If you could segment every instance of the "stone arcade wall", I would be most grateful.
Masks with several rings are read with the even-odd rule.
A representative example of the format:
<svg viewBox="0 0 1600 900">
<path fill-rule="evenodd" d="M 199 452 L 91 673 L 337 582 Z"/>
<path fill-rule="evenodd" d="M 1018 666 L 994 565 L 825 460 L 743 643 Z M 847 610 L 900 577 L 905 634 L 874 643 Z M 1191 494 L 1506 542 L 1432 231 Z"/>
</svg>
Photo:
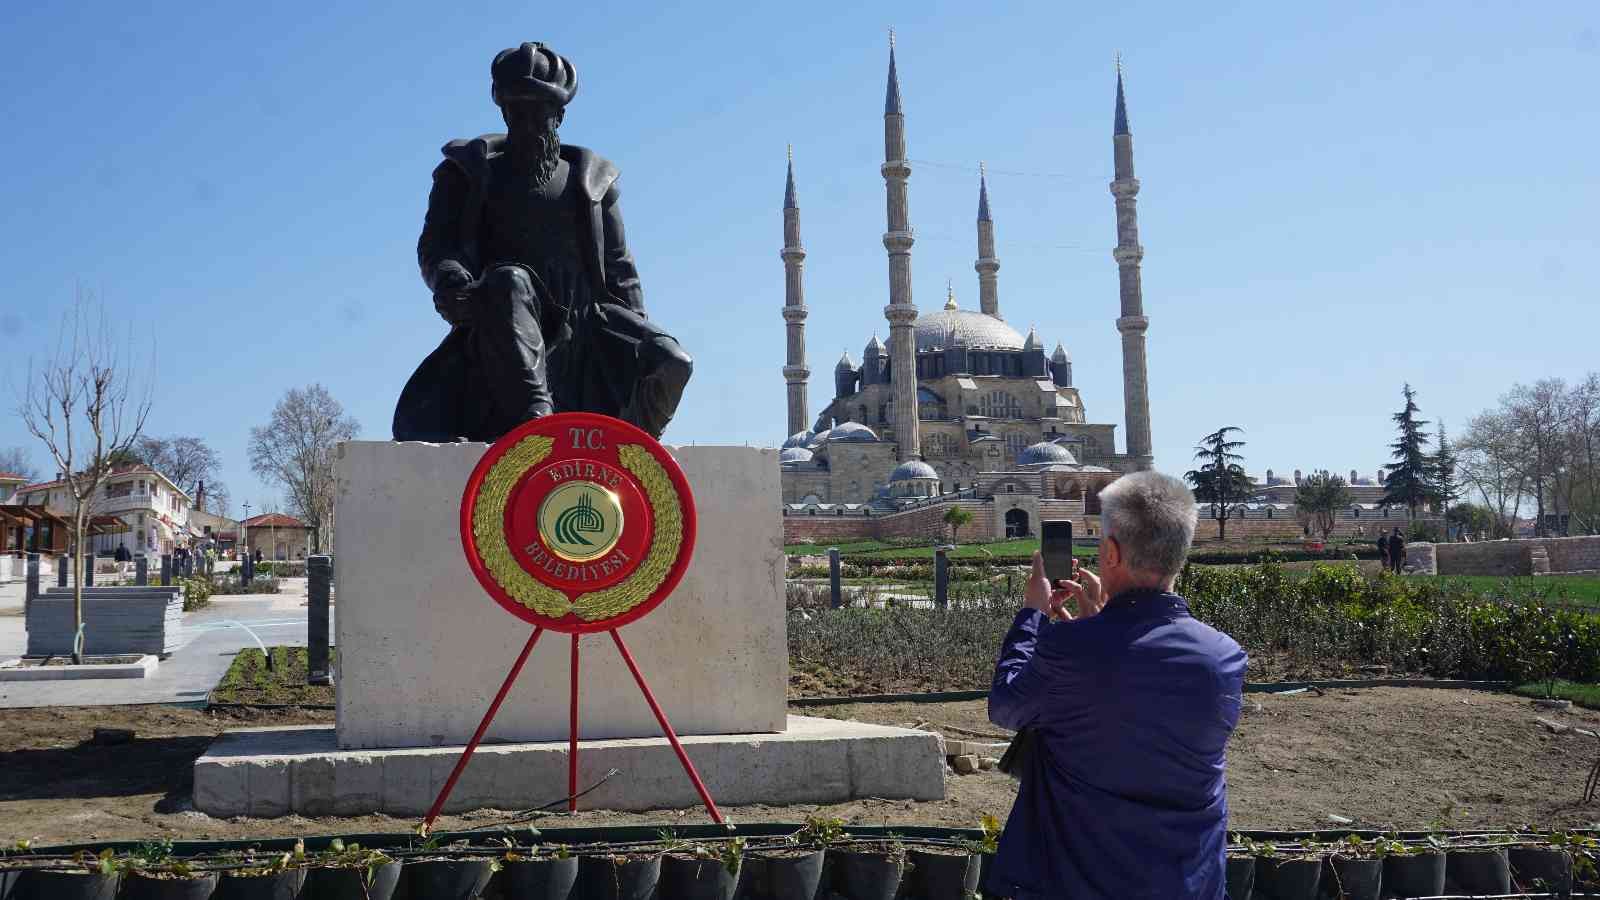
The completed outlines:
<svg viewBox="0 0 1600 900">
<path fill-rule="evenodd" d="M 1549 538 L 1442 544 L 1436 546 L 1439 575 L 1485 575 L 1512 576 L 1533 574 L 1533 549 L 1542 547 L 1549 560 L 1549 574 L 1600 571 L 1600 536 Z"/>
</svg>

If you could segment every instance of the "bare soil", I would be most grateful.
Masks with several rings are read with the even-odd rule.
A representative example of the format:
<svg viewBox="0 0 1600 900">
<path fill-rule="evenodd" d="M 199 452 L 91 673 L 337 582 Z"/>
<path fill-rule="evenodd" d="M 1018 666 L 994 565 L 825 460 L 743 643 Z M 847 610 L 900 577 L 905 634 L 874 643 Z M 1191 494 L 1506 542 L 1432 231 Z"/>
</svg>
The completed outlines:
<svg viewBox="0 0 1600 900">
<path fill-rule="evenodd" d="M 1232 827 L 1261 829 L 1333 827 L 1329 814 L 1354 819 L 1358 826 L 1408 829 L 1582 826 L 1600 820 L 1600 805 L 1579 805 L 1585 777 L 1600 753 L 1600 741 L 1578 735 L 1552 735 L 1534 721 L 1538 717 L 1600 729 L 1600 713 L 1577 709 L 1561 713 L 1534 709 L 1528 700 L 1505 694 L 1455 690 L 1383 688 L 1285 696 L 1246 695 L 1246 711 L 1228 752 Z M 218 820 L 194 811 L 190 799 L 192 761 L 222 729 L 329 722 L 331 712 L 231 710 L 225 713 L 153 706 L 0 711 L 0 846 L 29 837 L 41 844 L 124 839 L 240 838 L 412 830 L 416 821 L 390 816 Z M 739 807 L 723 811 L 734 821 L 796 821 L 818 812 L 863 825 L 923 824 L 973 827 L 984 812 L 1005 816 L 1015 794 L 1014 782 L 993 771 L 947 778 L 947 800 L 931 802 L 863 800 L 825 806 Z M 987 722 L 983 701 L 936 704 L 868 704 L 794 710 L 798 713 L 902 725 L 925 723 L 950 735 L 1004 735 Z M 703 809 L 640 813 L 590 812 L 545 816 L 542 826 L 699 823 L 709 821 Z M 508 812 L 488 811 L 441 818 L 440 829 L 490 827 L 513 818 Z M 95 727 L 134 728 L 138 735 L 132 744 L 99 747 L 88 742 Z"/>
</svg>

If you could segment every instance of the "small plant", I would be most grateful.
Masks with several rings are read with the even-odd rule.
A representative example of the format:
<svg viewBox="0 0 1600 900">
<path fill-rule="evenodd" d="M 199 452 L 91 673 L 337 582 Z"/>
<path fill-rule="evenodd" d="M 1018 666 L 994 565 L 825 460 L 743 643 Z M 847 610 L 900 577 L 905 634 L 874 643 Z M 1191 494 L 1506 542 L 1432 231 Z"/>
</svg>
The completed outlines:
<svg viewBox="0 0 1600 900">
<path fill-rule="evenodd" d="M 808 816 L 800 830 L 793 837 L 797 843 L 808 845 L 816 849 L 823 849 L 846 840 L 848 836 L 844 829 L 845 823 L 843 819 L 814 816 Z"/>
<path fill-rule="evenodd" d="M 367 849 L 356 843 L 346 844 L 341 838 L 334 838 L 326 851 L 318 855 L 315 861 L 317 865 L 330 868 L 354 869 L 363 870 L 365 883 L 370 887 L 375 878 L 378 868 L 393 861 L 391 857 L 376 849 Z"/>
<path fill-rule="evenodd" d="M 975 841 L 968 842 L 967 849 L 971 852 L 988 855 L 997 854 L 999 841 L 1004 827 L 997 817 L 986 812 L 980 819 L 981 838 Z"/>
</svg>

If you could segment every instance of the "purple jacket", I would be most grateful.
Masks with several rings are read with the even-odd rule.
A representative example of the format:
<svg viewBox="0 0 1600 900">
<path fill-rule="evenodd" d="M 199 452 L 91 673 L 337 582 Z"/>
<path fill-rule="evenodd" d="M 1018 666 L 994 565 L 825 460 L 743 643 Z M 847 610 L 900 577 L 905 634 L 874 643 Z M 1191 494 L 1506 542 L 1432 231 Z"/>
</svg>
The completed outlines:
<svg viewBox="0 0 1600 900">
<path fill-rule="evenodd" d="M 1246 656 L 1235 641 L 1193 618 L 1181 596 L 1152 590 L 1134 590 L 1115 596 L 1098 615 L 1085 620 L 1050 624 L 1038 610 L 1022 609 L 1005 639 L 989 698 L 990 721 L 1007 729 L 1036 728 L 1037 749 L 1005 827 L 987 888 L 990 893 L 1021 898 L 1159 898 L 1163 900 L 1223 900 L 1228 812 L 1223 752 L 1240 714 Z"/>
</svg>

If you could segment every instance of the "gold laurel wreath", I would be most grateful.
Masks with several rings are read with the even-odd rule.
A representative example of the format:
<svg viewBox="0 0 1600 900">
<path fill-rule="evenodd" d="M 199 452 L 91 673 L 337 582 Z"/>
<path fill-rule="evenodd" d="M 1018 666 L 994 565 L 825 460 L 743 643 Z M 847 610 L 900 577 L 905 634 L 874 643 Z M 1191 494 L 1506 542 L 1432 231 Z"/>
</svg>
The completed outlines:
<svg viewBox="0 0 1600 900">
<path fill-rule="evenodd" d="M 526 471 L 540 463 L 553 449 L 553 438 L 530 434 L 493 465 L 482 481 L 473 514 L 473 531 L 483 564 L 500 586 L 516 601 L 547 618 L 558 619 L 571 612 L 590 622 L 618 616 L 644 602 L 664 582 L 677 557 L 683 538 L 683 519 L 681 501 L 664 467 L 649 451 L 637 445 L 621 445 L 618 449 L 620 464 L 637 477 L 644 488 L 656 523 L 652 543 L 642 563 L 626 580 L 610 588 L 581 595 L 573 602 L 561 592 L 540 582 L 518 564 L 506 539 L 504 515 L 511 491 Z"/>
<path fill-rule="evenodd" d="M 680 499 L 664 467 L 650 452 L 638 445 L 621 445 L 618 449 L 620 463 L 638 478 L 645 490 L 653 515 L 655 528 L 651 545 L 641 565 L 624 581 L 612 587 L 582 595 L 571 605 L 575 613 L 588 622 L 619 616 L 646 601 L 665 580 L 677 558 L 683 539 L 683 519 Z"/>
<path fill-rule="evenodd" d="M 507 594 L 527 608 L 552 619 L 562 617 L 572 610 L 572 603 L 563 593 L 540 582 L 518 564 L 507 541 L 504 516 L 510 493 L 524 473 L 547 457 L 553 448 L 553 438 L 540 435 L 530 435 L 519 442 L 493 465 L 481 484 L 473 514 L 473 533 L 484 566 Z"/>
</svg>

